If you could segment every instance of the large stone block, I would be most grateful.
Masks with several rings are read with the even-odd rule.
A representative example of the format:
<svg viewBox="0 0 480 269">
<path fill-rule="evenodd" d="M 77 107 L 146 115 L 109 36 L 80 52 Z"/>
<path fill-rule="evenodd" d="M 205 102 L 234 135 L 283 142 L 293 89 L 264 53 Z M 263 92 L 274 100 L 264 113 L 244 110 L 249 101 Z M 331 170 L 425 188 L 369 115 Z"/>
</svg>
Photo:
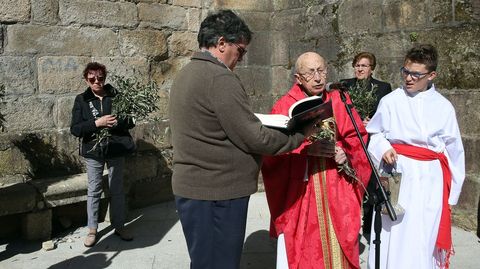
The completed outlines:
<svg viewBox="0 0 480 269">
<path fill-rule="evenodd" d="M 7 34 L 8 42 L 5 48 L 5 52 L 12 54 L 38 54 L 61 55 L 85 55 L 89 56 L 94 55 L 118 55 L 119 51 L 117 45 L 118 44 L 116 35 L 112 30 L 108 29 L 88 28 L 90 27 L 81 28 L 53 26 L 49 27 L 38 25 L 12 25 L 7 27 Z"/>
<path fill-rule="evenodd" d="M 0 22 L 28 22 L 30 19 L 30 0 L 19 0 L 15 1 L 9 0 L 0 0 Z"/>
<path fill-rule="evenodd" d="M 240 68 L 236 68 L 234 73 L 237 73 L 241 80 L 245 88 L 248 95 L 253 96 L 269 95 L 271 87 L 271 80 L 270 78 L 271 72 L 269 67 L 264 67 L 256 66 L 258 67 Z"/>
<path fill-rule="evenodd" d="M 283 10 L 278 12 L 273 13 L 271 20 L 271 31 L 277 31 L 287 33 L 289 37 L 289 41 L 295 40 L 299 40 L 303 39 L 306 30 L 303 26 L 306 20 L 304 12 L 304 9 L 291 9 L 287 10 Z"/>
<path fill-rule="evenodd" d="M 432 2 L 430 7 L 429 10 L 430 10 L 429 19 L 433 24 L 443 24 L 448 23 L 453 21 L 452 3 L 451 5 L 452 0 L 438 0 Z"/>
<path fill-rule="evenodd" d="M 54 121 L 57 128 L 69 128 L 71 123 L 72 114 L 72 110 L 74 102 L 75 96 L 70 96 L 66 97 L 62 97 L 58 98 L 55 104 L 53 113 L 54 115 Z"/>
<path fill-rule="evenodd" d="M 457 205 L 453 207 L 452 214 L 452 220 L 455 225 L 462 227 L 468 230 L 478 231 L 479 219 L 480 216 L 478 215 L 480 208 L 480 174 L 467 174 L 466 178 L 463 185 L 461 194 Z"/>
<path fill-rule="evenodd" d="M 277 65 L 289 66 L 289 54 L 288 56 L 289 48 L 288 50 L 289 43 L 288 38 L 289 40 L 289 34 L 285 32 L 281 31 L 270 32 L 270 45 L 271 53 L 270 64 L 274 66 Z"/>
<path fill-rule="evenodd" d="M 273 4 L 271 0 L 246 0 L 242 1 L 234 0 L 214 0 L 213 3 L 213 7 L 216 9 L 226 9 L 239 10 L 262 11 L 272 11 L 273 9 Z"/>
<path fill-rule="evenodd" d="M 335 13 L 336 6 L 332 5 L 317 5 L 312 7 L 306 11 L 306 19 L 304 27 L 305 31 L 305 38 L 308 39 L 323 37 L 329 37 L 332 39 L 336 33 L 337 29 L 337 21 L 338 17 Z"/>
<path fill-rule="evenodd" d="M 5 87 L 5 91 L 6 95 L 24 95 L 33 94 L 35 91 L 35 65 L 33 60 L 31 57 L 15 56 L 0 56 L 0 84 L 3 84 Z"/>
<path fill-rule="evenodd" d="M 54 24 L 58 22 L 59 18 L 58 16 L 59 4 L 57 0 L 37 0 L 31 2 L 32 4 L 31 10 L 32 12 L 32 20 L 35 22 L 41 23 Z"/>
<path fill-rule="evenodd" d="M 337 11 L 338 25 L 338 32 L 344 34 L 376 33 L 382 32 L 382 5 L 380 1 L 358 0 L 356 1 L 343 1 L 339 6 Z"/>
<path fill-rule="evenodd" d="M 270 65 L 271 54 L 272 50 L 271 47 L 266 45 L 271 43 L 270 36 L 269 32 L 257 32 L 253 37 L 248 49 L 248 53 L 244 57 L 242 64 L 244 63 L 251 66 L 266 66 Z"/>
<path fill-rule="evenodd" d="M 480 140 L 476 137 L 467 137 L 463 136 L 462 139 L 465 151 L 465 158 L 466 162 L 465 164 L 465 168 L 468 173 L 479 173 L 480 175 L 480 164 L 478 161 L 480 158 Z"/>
<path fill-rule="evenodd" d="M 96 57 L 91 60 L 97 61 L 105 65 L 109 74 L 107 77 L 107 83 L 111 83 L 116 86 L 112 80 L 112 75 L 122 76 L 126 78 L 131 78 L 135 77 L 137 79 L 141 82 L 147 83 L 149 80 L 149 64 L 146 58 L 138 56 L 136 57 Z"/>
<path fill-rule="evenodd" d="M 198 8 L 202 7 L 202 0 L 173 0 L 172 3 L 175 6 L 192 7 L 198 7 Z"/>
<path fill-rule="evenodd" d="M 198 51 L 197 33 L 185 32 L 174 32 L 171 36 L 169 42 L 169 44 L 170 52 L 174 54 L 172 55 L 191 56 L 193 52 Z"/>
<path fill-rule="evenodd" d="M 153 121 L 139 123 L 130 131 L 136 142 L 138 151 L 161 151 L 166 148 L 170 148 L 171 146 L 169 134 L 169 124 L 168 120 L 151 120 Z"/>
<path fill-rule="evenodd" d="M 89 63 L 91 59 L 88 57 L 62 56 L 45 56 L 38 59 L 38 76 L 39 92 L 43 94 L 44 93 L 53 94 L 74 93 L 82 91 L 86 89 L 86 85 L 84 81 L 82 72 L 87 63 Z"/>
<path fill-rule="evenodd" d="M 97 1 L 87 0 L 64 0 L 60 2 L 59 15 L 62 23 L 67 25 L 73 23 L 85 25 L 91 25 L 107 27 L 132 27 L 136 26 L 138 22 L 136 5 L 134 3 L 124 2 Z"/>
<path fill-rule="evenodd" d="M 480 120 L 480 111 L 478 108 L 478 104 L 480 104 L 480 90 L 471 90 L 467 91 L 463 90 L 441 90 L 441 92 L 446 98 L 450 100 L 456 111 L 457 118 L 462 135 L 469 137 L 478 137 L 480 134 L 480 129 L 478 123 Z"/>
<path fill-rule="evenodd" d="M 139 30 L 133 31 L 125 30 L 120 32 L 119 36 L 120 38 L 120 48 L 122 55 L 130 57 L 139 55 L 141 56 L 154 57 L 158 57 L 163 55 L 167 53 L 167 41 L 166 36 L 163 32 L 159 31 L 149 30 Z"/>
<path fill-rule="evenodd" d="M 199 30 L 201 22 L 201 15 L 202 13 L 200 9 L 189 8 L 187 13 L 188 31 L 194 31 L 194 32 Z"/>
<path fill-rule="evenodd" d="M 187 14 L 187 10 L 185 8 L 181 7 L 162 4 L 154 4 L 138 3 L 138 14 L 140 21 L 140 27 L 152 27 L 160 29 L 167 28 L 178 30 L 186 30 L 188 27 L 186 18 Z"/>
<path fill-rule="evenodd" d="M 270 12 L 244 11 L 242 14 L 244 20 L 247 25 L 248 25 L 249 29 L 255 33 L 261 31 L 269 31 L 271 26 L 271 21 L 272 13 Z"/>
<path fill-rule="evenodd" d="M 51 209 L 43 210 L 42 211 L 34 212 L 29 213 L 23 216 L 22 225 L 22 234 L 25 240 L 43 240 L 50 239 L 51 234 L 52 230 L 52 213 Z"/>
<path fill-rule="evenodd" d="M 389 2 L 389 4 L 384 6 L 385 22 L 385 30 L 390 31 L 395 31 L 409 29 L 425 29 L 428 24 L 429 17 L 427 13 L 427 9 L 428 3 L 424 1 L 418 1 L 412 0 L 402 1 L 398 0 Z M 370 6 L 366 4 L 365 8 L 370 8 Z"/>
<path fill-rule="evenodd" d="M 21 150 L 17 147 L 13 146 L 9 141 L 4 141 L 11 138 L 8 137 L 2 137 L 2 142 L 8 144 L 8 148 L 0 150 L 0 185 L 4 185 L 10 183 L 12 179 L 11 176 L 18 175 L 22 175 L 23 178 L 30 173 L 31 169 L 30 164 L 27 158 Z M 15 181 L 17 181 L 21 179 L 17 178 Z"/>
<path fill-rule="evenodd" d="M 19 132 L 25 131 L 30 132 L 36 130 L 42 130 L 52 128 L 54 127 L 52 112 L 54 102 L 54 98 L 43 98 L 32 96 L 28 97 L 7 101 L 2 113 L 5 118 L 5 127 L 10 132 L 21 131 Z"/>
<path fill-rule="evenodd" d="M 273 68 L 272 66 L 271 77 L 272 85 L 271 90 L 271 94 L 274 96 L 281 96 L 285 94 L 291 87 L 293 85 L 294 79 L 293 75 L 294 71 L 294 69 L 287 69 L 286 67 L 282 66 L 274 66 Z"/>
<path fill-rule="evenodd" d="M 0 188 L 0 216 L 15 214 L 19 213 L 28 212 L 36 208 L 36 196 L 37 194 L 33 186 L 26 183 L 21 183 L 19 184 L 14 184 L 9 186 L 5 186 Z"/>
<path fill-rule="evenodd" d="M 152 79 L 156 81 L 163 91 L 169 92 L 173 80 L 179 71 L 190 61 L 190 57 L 184 56 L 179 56 L 177 57 L 172 57 L 164 61 L 154 61 L 151 63 L 152 71 Z"/>
<path fill-rule="evenodd" d="M 159 162 L 159 158 L 157 155 L 146 153 L 142 153 L 138 152 L 136 156 L 129 158 L 128 165 L 128 169 L 125 169 L 125 173 L 124 175 L 125 179 L 129 179 L 127 184 L 131 184 L 135 181 L 150 179 L 156 178 L 159 172 L 160 167 Z"/>
</svg>

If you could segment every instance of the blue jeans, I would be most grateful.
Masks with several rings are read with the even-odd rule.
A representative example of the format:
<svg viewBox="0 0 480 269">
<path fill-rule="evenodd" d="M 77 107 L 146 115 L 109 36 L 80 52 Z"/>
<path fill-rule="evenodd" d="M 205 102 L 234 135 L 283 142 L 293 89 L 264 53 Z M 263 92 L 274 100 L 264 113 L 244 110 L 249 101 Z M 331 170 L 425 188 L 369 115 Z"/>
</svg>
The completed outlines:
<svg viewBox="0 0 480 269">
<path fill-rule="evenodd" d="M 116 229 L 123 228 L 125 221 L 125 199 L 123 187 L 123 174 L 125 159 L 124 157 L 116 157 L 118 158 L 102 159 L 85 158 L 87 169 L 88 180 L 87 199 L 88 228 L 93 229 L 98 229 L 98 219 L 99 207 L 102 191 L 102 177 L 105 164 L 107 165 L 108 173 L 108 183 L 110 195 L 110 207 L 111 225 Z"/>
<path fill-rule="evenodd" d="M 240 265 L 240 261 L 243 248 L 249 199 L 249 196 L 237 199 L 213 201 L 196 200 L 175 196 L 176 205 L 186 240 L 191 261 L 190 268 L 193 269 L 238 269 Z"/>
</svg>

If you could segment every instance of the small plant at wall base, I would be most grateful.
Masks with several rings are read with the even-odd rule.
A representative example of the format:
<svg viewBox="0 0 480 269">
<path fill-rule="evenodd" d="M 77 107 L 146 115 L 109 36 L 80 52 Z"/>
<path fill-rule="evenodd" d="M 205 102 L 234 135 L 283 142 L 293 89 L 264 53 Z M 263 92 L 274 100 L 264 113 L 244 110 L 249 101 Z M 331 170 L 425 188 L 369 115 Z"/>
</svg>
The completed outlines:
<svg viewBox="0 0 480 269">
<path fill-rule="evenodd" d="M 152 113 L 159 109 L 157 103 L 160 97 L 159 94 L 159 89 L 155 81 L 151 81 L 145 84 L 140 82 L 135 78 L 126 78 L 122 76 L 112 75 L 112 84 L 116 87 L 117 93 L 112 103 L 112 114 L 116 116 L 118 120 L 124 120 L 130 117 L 135 121 L 144 120 Z M 96 134 L 96 143 L 92 149 L 93 150 L 110 135 L 109 128 L 105 128 Z"/>
<path fill-rule="evenodd" d="M 409 34 L 409 38 L 412 43 L 416 42 L 417 41 L 419 36 L 417 32 L 412 32 Z"/>
</svg>

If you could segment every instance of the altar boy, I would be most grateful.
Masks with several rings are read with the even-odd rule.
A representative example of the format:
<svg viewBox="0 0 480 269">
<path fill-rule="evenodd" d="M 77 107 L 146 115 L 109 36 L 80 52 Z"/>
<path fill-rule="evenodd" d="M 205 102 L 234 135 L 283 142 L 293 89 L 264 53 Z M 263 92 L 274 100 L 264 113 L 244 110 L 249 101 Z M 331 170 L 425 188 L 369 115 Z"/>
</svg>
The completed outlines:
<svg viewBox="0 0 480 269">
<path fill-rule="evenodd" d="M 409 50 L 400 71 L 403 81 L 403 86 L 390 93 L 381 100 L 377 111 L 367 126 L 367 131 L 372 135 L 368 149 L 370 153 L 381 167 L 390 166 L 402 173 L 402 177 L 398 203 L 405 209 L 405 213 L 399 216 L 394 222 L 387 216 L 382 216 L 381 245 L 380 256 L 381 268 L 416 268 L 421 269 L 448 268 L 450 256 L 453 252 L 451 233 L 451 206 L 457 203 L 465 176 L 464 151 L 454 108 L 451 103 L 436 90 L 433 81 L 437 75 L 437 51 L 432 45 L 420 44 Z M 375 245 L 371 244 L 369 255 L 369 268 L 375 268 Z M 372 230 L 372 241 L 375 236 Z"/>
</svg>

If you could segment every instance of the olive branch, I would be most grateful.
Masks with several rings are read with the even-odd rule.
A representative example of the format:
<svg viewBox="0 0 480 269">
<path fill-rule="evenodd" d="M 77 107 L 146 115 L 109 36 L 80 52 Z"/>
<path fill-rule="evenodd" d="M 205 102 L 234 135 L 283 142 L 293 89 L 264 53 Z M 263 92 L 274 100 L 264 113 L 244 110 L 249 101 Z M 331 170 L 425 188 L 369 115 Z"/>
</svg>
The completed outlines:
<svg viewBox="0 0 480 269">
<path fill-rule="evenodd" d="M 355 109 L 359 114 L 362 119 L 369 117 L 373 112 L 375 108 L 376 98 L 375 93 L 378 86 L 374 84 L 371 87 L 371 89 L 368 88 L 369 84 L 369 80 L 363 79 L 365 80 L 358 80 L 354 85 L 350 87 L 348 92 Z"/>
<path fill-rule="evenodd" d="M 159 89 L 155 81 L 151 81 L 147 83 L 142 83 L 136 78 L 126 78 L 122 76 L 112 75 L 112 82 L 116 87 L 117 93 L 112 101 L 112 115 L 116 115 L 117 120 L 126 120 L 130 118 L 134 121 L 140 121 L 148 118 L 150 114 L 158 110 Z M 110 128 L 104 128 L 94 135 L 96 142 L 91 151 L 95 150 L 101 143 L 105 141 L 107 137 L 111 136 L 110 132 Z"/>
</svg>

